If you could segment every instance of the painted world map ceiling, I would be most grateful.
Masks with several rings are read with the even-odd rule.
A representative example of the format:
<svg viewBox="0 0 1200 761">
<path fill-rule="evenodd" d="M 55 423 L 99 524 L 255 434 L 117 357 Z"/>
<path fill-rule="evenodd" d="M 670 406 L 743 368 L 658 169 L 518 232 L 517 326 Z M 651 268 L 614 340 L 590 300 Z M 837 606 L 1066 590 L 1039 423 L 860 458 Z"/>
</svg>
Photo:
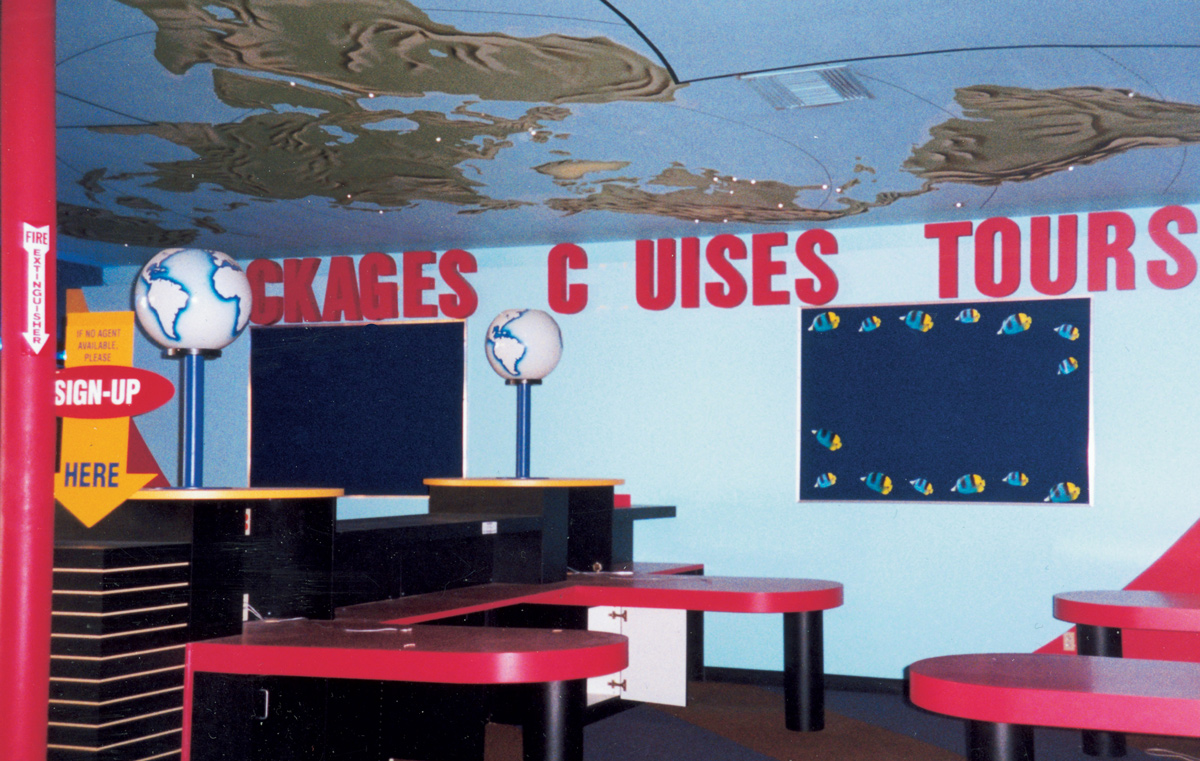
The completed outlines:
<svg viewBox="0 0 1200 761">
<path fill-rule="evenodd" d="M 1192 147 L 1200 140 L 1200 86 L 1194 76 L 1200 24 L 1184 2 L 1097 4 L 1051 0 L 1033 9 L 1009 1 L 970 10 L 942 2 L 846 2 L 833 14 L 823 4 L 774 0 L 747 2 L 450 1 L 419 5 L 399 0 L 75 0 L 58 3 L 57 132 L 60 257 L 93 263 L 141 263 L 161 247 L 202 246 L 243 258 L 591 242 L 855 224 L 878 224 L 1196 202 L 1200 172 Z"/>
</svg>

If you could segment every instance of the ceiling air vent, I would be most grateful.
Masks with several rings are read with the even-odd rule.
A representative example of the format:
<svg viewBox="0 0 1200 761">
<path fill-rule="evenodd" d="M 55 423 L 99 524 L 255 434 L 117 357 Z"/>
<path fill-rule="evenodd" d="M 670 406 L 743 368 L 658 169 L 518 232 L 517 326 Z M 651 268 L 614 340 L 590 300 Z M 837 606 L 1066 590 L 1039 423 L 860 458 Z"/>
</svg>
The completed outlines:
<svg viewBox="0 0 1200 761">
<path fill-rule="evenodd" d="M 776 109 L 783 109 L 829 105 L 850 101 L 871 98 L 870 94 L 847 66 L 828 66 L 746 75 L 739 77 L 749 83 Z"/>
</svg>

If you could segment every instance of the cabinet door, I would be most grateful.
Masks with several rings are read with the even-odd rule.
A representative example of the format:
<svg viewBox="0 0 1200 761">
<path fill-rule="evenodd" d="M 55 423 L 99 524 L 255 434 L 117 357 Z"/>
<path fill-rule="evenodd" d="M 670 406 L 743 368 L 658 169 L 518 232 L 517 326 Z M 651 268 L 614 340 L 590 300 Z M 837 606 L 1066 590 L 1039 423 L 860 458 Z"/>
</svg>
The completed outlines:
<svg viewBox="0 0 1200 761">
<path fill-rule="evenodd" d="M 625 609 L 609 606 L 589 607 L 587 626 L 588 630 L 610 633 L 623 633 L 622 625 L 628 614 Z M 612 674 L 589 678 L 586 687 L 589 705 L 609 698 L 622 697 L 625 671 L 619 671 Z M 632 640 L 628 645 L 632 656 L 633 645 Z"/>
<path fill-rule="evenodd" d="M 191 750 L 191 761 L 274 761 L 278 759 L 326 759 L 326 712 L 327 680 L 290 677 L 266 677 L 198 672 L 194 675 Z"/>
<path fill-rule="evenodd" d="M 631 700 L 681 706 L 686 705 L 687 653 L 687 612 L 682 610 L 638 608 L 597 607 L 589 609 L 588 629 L 623 634 L 629 639 L 629 666 L 621 672 L 587 680 L 589 701 L 616 696 Z"/>
</svg>

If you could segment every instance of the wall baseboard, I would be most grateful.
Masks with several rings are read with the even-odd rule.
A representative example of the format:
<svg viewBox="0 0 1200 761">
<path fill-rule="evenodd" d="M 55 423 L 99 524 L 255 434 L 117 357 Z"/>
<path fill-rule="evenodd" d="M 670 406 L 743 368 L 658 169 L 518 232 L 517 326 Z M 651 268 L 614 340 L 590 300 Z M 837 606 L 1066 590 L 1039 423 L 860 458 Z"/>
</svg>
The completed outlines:
<svg viewBox="0 0 1200 761">
<path fill-rule="evenodd" d="M 825 689 L 831 690 L 900 695 L 904 693 L 904 680 L 833 674 L 825 674 Z M 765 686 L 783 688 L 783 673 L 779 671 L 715 667 L 704 667 L 704 680 L 708 681 Z"/>
</svg>

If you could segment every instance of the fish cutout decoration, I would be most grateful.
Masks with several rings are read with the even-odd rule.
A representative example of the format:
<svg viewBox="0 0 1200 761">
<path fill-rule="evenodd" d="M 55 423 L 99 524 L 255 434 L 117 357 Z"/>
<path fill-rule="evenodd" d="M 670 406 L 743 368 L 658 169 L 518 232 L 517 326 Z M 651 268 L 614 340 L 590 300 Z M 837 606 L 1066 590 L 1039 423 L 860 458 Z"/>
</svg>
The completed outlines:
<svg viewBox="0 0 1200 761">
<path fill-rule="evenodd" d="M 1004 320 L 997 334 L 1013 335 L 1021 333 L 1029 329 L 1032 323 L 1032 318 L 1028 315 L 1024 313 L 1017 313 L 1009 316 Z"/>
<path fill-rule="evenodd" d="M 934 323 L 931 315 L 921 310 L 910 310 L 907 314 L 900 318 L 908 327 L 921 332 L 927 332 L 932 329 Z"/>
<path fill-rule="evenodd" d="M 1050 489 L 1049 495 L 1043 501 L 1060 503 L 1073 501 L 1078 498 L 1081 492 L 1080 488 L 1072 482 L 1060 482 Z"/>
<path fill-rule="evenodd" d="M 819 488 L 828 488 L 836 484 L 837 478 L 835 474 L 831 472 L 819 474 L 814 487 Z"/>
<path fill-rule="evenodd" d="M 909 481 L 909 482 L 917 492 L 927 496 L 932 494 L 934 490 L 933 485 L 927 480 L 923 478 L 917 478 Z"/>
<path fill-rule="evenodd" d="M 1003 481 L 1007 484 L 1015 486 L 1023 486 L 1027 485 L 1029 480 L 1027 475 L 1018 471 L 1011 471 L 1004 477 Z"/>
<path fill-rule="evenodd" d="M 959 478 L 951 490 L 961 494 L 967 494 L 980 493 L 984 491 L 987 482 L 979 474 L 966 474 Z"/>
<path fill-rule="evenodd" d="M 839 435 L 827 429 L 817 429 L 811 431 L 815 435 L 817 442 L 834 452 L 843 445 Z"/>
<path fill-rule="evenodd" d="M 1078 328 L 1068 323 L 1056 326 L 1055 330 L 1056 334 L 1068 340 L 1074 341 L 1079 338 L 1080 333 Z"/>
<path fill-rule="evenodd" d="M 881 494 L 886 495 L 892 491 L 893 485 L 892 480 L 885 474 L 878 472 L 873 472 L 860 478 L 864 481 L 867 487 Z"/>
<path fill-rule="evenodd" d="M 824 332 L 830 331 L 836 329 L 840 323 L 840 318 L 834 311 L 827 311 L 816 316 L 808 329 L 809 331 Z"/>
</svg>

